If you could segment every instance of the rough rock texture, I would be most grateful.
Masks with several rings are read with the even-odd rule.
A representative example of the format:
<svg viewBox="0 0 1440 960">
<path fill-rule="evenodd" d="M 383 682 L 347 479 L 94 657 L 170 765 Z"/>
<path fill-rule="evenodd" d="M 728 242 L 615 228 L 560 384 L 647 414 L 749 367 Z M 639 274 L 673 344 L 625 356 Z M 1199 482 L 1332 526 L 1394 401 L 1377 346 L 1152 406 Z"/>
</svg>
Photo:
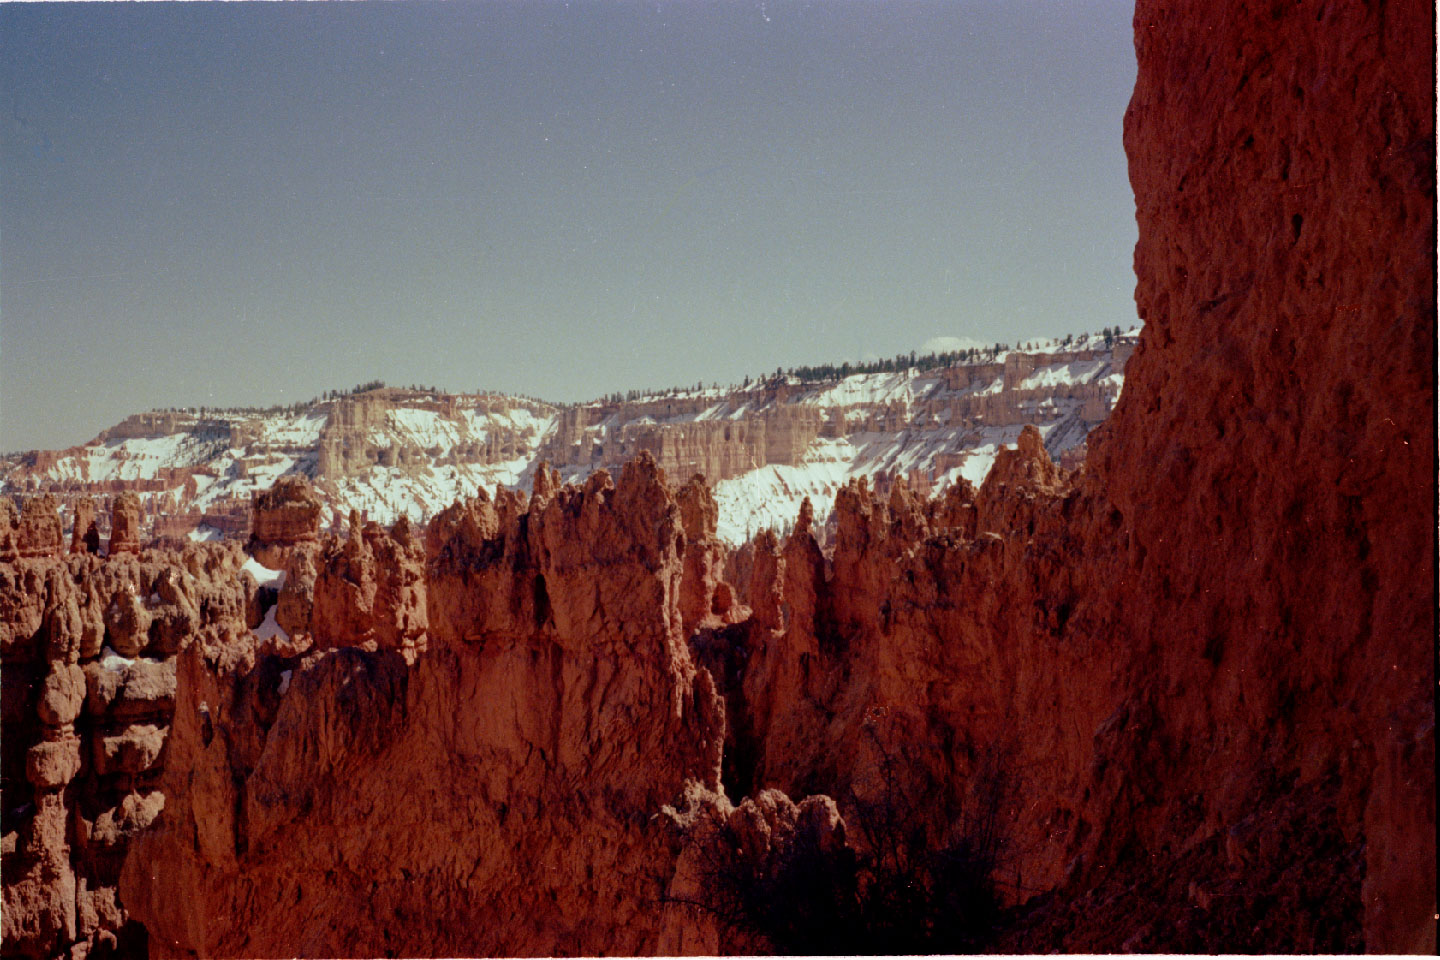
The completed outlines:
<svg viewBox="0 0 1440 960">
<path fill-rule="evenodd" d="M 756 614 L 736 727 L 752 737 L 753 786 L 843 796 L 865 780 L 861 727 L 879 710 L 893 718 L 889 745 L 928 744 L 918 775 L 963 792 L 976 780 L 977 759 L 998 750 L 1019 793 L 1004 878 L 1016 899 L 1043 890 L 1007 943 L 1033 950 L 1421 950 L 1434 948 L 1433 515 L 1435 501 L 1433 116 L 1426 9 L 1416 3 L 1320 11 L 1240 2 L 1180 13 L 1144 3 L 1136 15 L 1140 78 L 1126 125 L 1141 228 L 1138 301 L 1147 325 L 1114 416 L 1090 442 L 1090 459 L 1075 489 L 1031 441 L 999 461 L 972 505 L 954 494 L 922 516 L 903 496 L 883 504 L 861 486 L 838 497 L 835 556 L 827 575 L 804 542 L 787 545 L 783 568 L 757 547 L 754 571 L 785 586 L 749 592 Z"/>
<path fill-rule="evenodd" d="M 175 653 L 181 641 L 223 637 L 244 630 L 245 592 L 239 573 L 243 557 L 233 545 L 194 545 L 181 554 L 143 561 L 127 553 L 104 559 L 87 552 L 60 558 L 23 559 L 0 564 L 0 687 L 3 691 L 3 948 L 5 955 L 41 957 L 120 949 L 131 953 L 144 950 L 145 930 L 132 921 L 117 896 L 118 877 L 130 839 L 155 821 L 165 801 L 156 789 L 176 694 Z"/>
<path fill-rule="evenodd" d="M 99 553 L 100 537 L 95 518 L 95 504 L 91 497 L 83 497 L 76 501 L 74 512 L 70 552 L 75 553 Z"/>
<path fill-rule="evenodd" d="M 381 650 L 403 650 L 411 660 L 418 643 L 422 648 L 427 624 L 424 575 L 425 557 L 423 545 L 413 537 L 408 522 L 402 519 L 391 534 L 372 522 L 361 528 L 355 516 L 347 539 L 329 538 L 319 558 L 320 571 L 313 579 L 313 600 L 308 622 L 317 649 L 329 649 L 341 646 L 371 646 Z M 302 569 L 296 583 L 305 583 Z"/>
<path fill-rule="evenodd" d="M 583 489 L 551 487 L 546 476 L 529 499 L 505 492 L 451 508 L 433 531 L 427 586 L 429 650 L 410 667 L 394 650 L 347 647 L 290 659 L 257 655 L 255 645 L 190 646 L 180 658 L 179 700 L 168 750 L 165 818 L 132 855 L 121 892 L 128 908 L 145 919 L 152 951 L 250 955 L 637 953 L 655 950 L 666 909 L 660 902 L 681 843 L 679 831 L 654 819 L 691 782 L 718 792 L 724 710 L 705 671 L 696 671 L 682 635 L 678 600 L 684 542 L 679 509 L 652 461 L 627 466 L 617 485 L 599 473 Z"/>
<path fill-rule="evenodd" d="M 258 547 L 286 546 L 316 540 L 318 536 L 321 506 L 304 477 L 297 476 L 280 477 L 271 488 L 255 495 L 253 512 L 251 546 L 252 550 Z"/>
<path fill-rule="evenodd" d="M 139 554 L 141 547 L 141 528 L 143 517 L 143 507 L 139 497 L 134 493 L 128 491 L 117 496 L 112 503 L 112 515 L 111 534 L 108 549 L 111 555 L 126 553 Z"/>
<path fill-rule="evenodd" d="M 728 549 L 716 537 L 718 508 L 704 477 L 697 474 L 679 488 L 675 495 L 681 514 L 682 528 L 686 538 L 684 553 L 684 570 L 680 585 L 680 603 L 683 636 L 690 637 L 700 628 L 713 628 L 743 620 L 749 611 L 737 605 L 733 588 L 722 576 Z"/>
<path fill-rule="evenodd" d="M 13 543 L 11 550 L 17 556 L 23 558 L 52 557 L 61 551 L 63 539 L 62 527 L 58 511 L 59 504 L 54 496 L 46 495 L 25 498 L 19 513 L 18 520 L 12 528 L 11 538 Z M 0 517 L 0 523 L 4 522 L 5 517 Z"/>
<path fill-rule="evenodd" d="M 1434 949 L 1434 779 L 1412 766 L 1433 755 L 1434 551 L 1435 465 L 1435 200 L 1433 7 L 1417 2 L 1304 6 L 1239 1 L 1178 12 L 1144 0 L 1135 13 L 1140 75 L 1125 123 L 1140 228 L 1137 303 L 1148 327 L 1103 443 L 1091 443 L 1095 489 L 1105 491 L 1119 517 L 1117 535 L 1128 547 L 1126 585 L 1116 598 L 1137 647 L 1120 683 L 1143 691 L 1177 749 L 1141 781 L 1166 783 L 1169 794 L 1209 787 L 1210 816 L 1222 823 L 1242 819 L 1257 798 L 1234 771 L 1270 769 L 1303 789 L 1338 778 L 1336 817 L 1347 842 L 1365 842 L 1365 945 L 1372 950 Z M 1207 686 L 1193 711 L 1167 709 L 1169 696 Z"/>
<path fill-rule="evenodd" d="M 11 562 L 17 559 L 19 555 L 19 546 L 17 541 L 19 526 L 19 512 L 11 498 L 0 496 L 0 562 Z"/>
<path fill-rule="evenodd" d="M 142 936 L 156 955 L 447 955 L 760 951 L 772 947 L 705 918 L 705 862 L 731 855 L 765 863 L 796 845 L 876 847 L 857 814 L 889 774 L 932 802 L 935 840 L 977 810 L 991 810 L 1006 840 L 994 879 L 1013 910 L 993 947 L 1037 951 L 1434 951 L 1435 199 L 1430 11 L 1414 3 L 1314 8 L 1235 1 L 1180 12 L 1142 0 L 1136 18 L 1140 76 L 1125 127 L 1140 224 L 1137 301 L 1147 324 L 1120 402 L 1077 474 L 1058 468 L 1029 431 L 982 483 L 923 501 L 907 482 L 850 484 L 837 496 L 833 554 L 821 551 L 808 502 L 784 544 L 765 533 L 728 567 L 742 591 L 725 607 L 707 490 L 692 481 L 674 494 L 649 456 L 573 488 L 539 467 L 531 496 L 500 490 L 448 508 L 427 526 L 423 582 L 411 533 L 355 525 L 351 538 L 276 551 L 288 576 L 279 598 L 237 573 L 241 556 L 210 547 L 162 564 L 130 556 L 11 559 L 0 566 L 0 653 L 4 659 L 5 952 L 32 956 Z M 0 551 L 60 550 L 56 508 L 33 497 L 20 514 L 0 506 Z M 315 648 L 282 650 L 248 633 L 290 589 L 283 619 L 316 632 Z M 804 436 L 815 424 L 798 419 L 765 443 Z M 285 496 L 271 519 L 281 534 L 292 526 Z"/>
</svg>

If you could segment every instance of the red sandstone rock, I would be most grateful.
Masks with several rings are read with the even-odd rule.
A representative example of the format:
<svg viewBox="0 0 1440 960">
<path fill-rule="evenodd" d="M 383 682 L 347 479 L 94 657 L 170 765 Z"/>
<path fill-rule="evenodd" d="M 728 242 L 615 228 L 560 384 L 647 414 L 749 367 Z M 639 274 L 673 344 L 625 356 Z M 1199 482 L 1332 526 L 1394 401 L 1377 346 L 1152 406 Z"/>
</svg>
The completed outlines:
<svg viewBox="0 0 1440 960">
<path fill-rule="evenodd" d="M 256 494 L 254 500 L 252 526 L 251 549 L 267 546 L 283 546 L 315 540 L 318 536 L 321 505 L 304 477 L 292 475 L 280 477 L 270 489 Z"/>
<path fill-rule="evenodd" d="M 118 495 L 112 502 L 112 521 L 109 551 L 110 555 L 118 555 L 122 553 L 139 553 L 141 546 L 142 505 L 137 495 L 132 492 L 126 492 Z"/>
<path fill-rule="evenodd" d="M 50 672 L 47 676 L 38 706 L 39 718 L 47 725 L 57 727 L 72 723 L 76 718 L 84 701 L 86 690 L 85 673 L 78 664 L 60 662 L 52 664 Z"/>
<path fill-rule="evenodd" d="M 582 489 L 540 487 L 528 502 L 507 493 L 447 512 L 433 528 L 426 586 L 431 648 L 411 665 L 390 650 L 318 650 L 292 665 L 233 645 L 206 656 L 194 645 L 180 655 L 179 699 L 166 752 L 166 815 L 155 830 L 136 840 L 121 894 L 127 908 L 145 916 L 153 950 L 192 944 L 206 952 L 443 953 L 631 953 L 653 949 L 665 911 L 659 905 L 680 840 L 650 822 L 692 780 L 717 791 L 724 719 L 708 673 L 695 669 L 683 639 L 678 602 L 684 540 L 678 509 L 653 461 L 628 466 L 617 485 L 595 477 Z M 316 584 L 316 623 L 325 579 L 363 586 L 379 575 L 364 552 L 388 549 L 383 532 L 368 530 L 334 548 Z M 339 922 L 315 927 L 300 913 L 249 920 L 235 882 L 243 876 L 289 901 L 298 895 Z M 445 916 L 423 910 L 408 926 L 373 922 L 403 905 L 447 901 Z M 363 895 L 372 911 L 342 909 Z M 172 868 L 156 874 L 141 865 L 162 860 Z M 236 830 L 245 836 L 245 856 L 236 858 Z"/>
<path fill-rule="evenodd" d="M 99 534 L 95 519 L 95 505 L 93 499 L 86 497 L 76 500 L 70 549 L 71 553 L 99 553 Z"/>
<path fill-rule="evenodd" d="M 58 501 L 51 495 L 27 497 L 20 512 L 18 527 L 14 534 L 15 549 L 20 557 L 43 557 L 54 556 L 60 552 L 63 536 L 61 521 L 58 512 Z"/>
<path fill-rule="evenodd" d="M 683 634 L 688 637 L 702 627 L 712 628 L 741 620 L 745 611 L 736 608 L 733 590 L 722 578 L 727 549 L 716 537 L 718 507 L 702 476 L 696 475 L 676 491 L 676 501 L 681 513 L 681 523 L 686 539 L 683 570 L 680 586 L 680 604 Z"/>
<path fill-rule="evenodd" d="M 19 513 L 12 499 L 7 496 L 0 496 L 0 562 L 10 563 L 19 558 L 19 546 L 17 540 L 19 524 Z"/>
<path fill-rule="evenodd" d="M 702 490 L 672 496 L 650 459 L 572 489 L 537 471 L 534 497 L 502 492 L 450 508 L 429 525 L 424 581 L 430 649 L 410 663 L 374 638 L 402 634 L 379 556 L 413 573 L 408 532 L 363 531 L 325 553 L 309 623 L 331 623 L 330 648 L 299 656 L 268 656 L 244 630 L 244 588 L 217 586 L 239 558 L 187 553 L 199 626 L 178 655 L 174 721 L 160 757 L 158 722 L 109 731 L 126 699 L 97 673 L 94 626 L 100 604 L 158 596 L 157 568 L 129 559 L 24 560 L 0 565 L 0 646 L 6 659 L 6 810 L 23 787 L 34 809 L 6 838 L 5 949 L 34 956 L 114 935 L 121 907 L 145 919 L 156 954 L 597 953 L 760 949 L 663 900 L 701 894 L 695 861 L 715 824 L 734 826 L 744 855 L 761 858 L 793 841 L 873 844 L 845 809 L 865 797 L 886 754 L 908 756 L 901 786 L 953 811 L 1006 784 L 1004 896 L 1017 903 L 1043 890 L 1000 945 L 1015 950 L 1433 950 L 1433 714 L 1434 298 L 1433 125 L 1425 10 L 1414 4 L 1304 10 L 1232 2 L 1179 14 L 1145 1 L 1136 13 L 1140 74 L 1126 129 L 1141 228 L 1138 303 L 1148 323 L 1114 418 L 1092 441 L 1076 490 L 1028 432 L 977 492 L 961 487 L 926 505 L 900 482 L 883 499 L 856 483 L 837 498 L 834 558 L 825 560 L 804 513 L 783 550 L 769 537 L 750 548 L 746 624 L 710 633 L 739 644 L 734 674 L 697 669 L 685 634 L 704 620 L 706 567 L 686 567 L 693 531 L 706 532 Z M 164 782 L 164 817 L 150 789 L 70 809 L 71 757 Z M 83 663 L 101 737 L 71 754 L 67 692 L 37 705 L 28 691 Z M 120 847 L 132 828 L 118 904 L 112 876 L 80 884 L 93 851 Z M 126 650 L 153 649 L 133 603 L 101 624 Z M 735 807 L 720 794 L 721 742 L 733 749 L 726 780 L 756 795 Z M 833 795 L 795 804 L 765 787 Z"/>
<path fill-rule="evenodd" d="M 314 578 L 313 607 L 308 619 L 317 649 L 373 644 L 380 649 L 412 651 L 422 645 L 427 623 L 425 603 L 424 550 L 410 533 L 408 521 L 400 521 L 391 536 L 373 522 L 362 529 L 353 525 L 346 540 L 328 540 L 319 559 L 320 571 Z"/>
<path fill-rule="evenodd" d="M 130 553 L 104 559 L 89 553 L 0 563 L 0 683 L 4 692 L 3 747 L 5 828 L 4 949 L 9 954 L 38 957 L 105 948 L 134 952 L 143 945 L 143 933 L 117 898 L 118 875 L 129 839 L 152 824 L 164 798 L 153 789 L 175 697 L 174 660 L 163 660 L 167 624 L 184 633 L 186 642 L 208 644 L 243 627 L 244 593 L 238 578 L 241 556 L 234 546 L 200 545 L 142 562 Z M 137 608 L 157 627 L 154 631 L 136 629 Z M 106 607 L 117 594 L 127 602 L 111 610 L 107 629 Z M 124 660 L 114 652 L 122 648 L 141 656 Z"/>
</svg>

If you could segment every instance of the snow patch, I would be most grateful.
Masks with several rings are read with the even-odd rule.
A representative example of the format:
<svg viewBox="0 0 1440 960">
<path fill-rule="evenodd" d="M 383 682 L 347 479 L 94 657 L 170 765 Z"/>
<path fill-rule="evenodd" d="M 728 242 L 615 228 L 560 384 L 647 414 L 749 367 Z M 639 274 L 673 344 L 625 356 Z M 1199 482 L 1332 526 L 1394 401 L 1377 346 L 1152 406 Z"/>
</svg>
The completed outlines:
<svg viewBox="0 0 1440 960">
<path fill-rule="evenodd" d="M 289 633 L 277 624 L 276 617 L 278 603 L 270 607 L 260 625 L 253 631 L 254 635 L 259 641 L 264 642 L 271 640 L 277 637 L 284 641 L 290 640 Z"/>
<path fill-rule="evenodd" d="M 258 563 L 253 557 L 249 557 L 242 567 L 242 571 L 249 571 L 261 587 L 273 587 L 277 589 L 283 587 L 285 579 L 285 571 L 269 569 Z"/>
<path fill-rule="evenodd" d="M 1065 364 L 1039 367 L 1017 385 L 1016 389 L 1021 390 L 1047 389 L 1065 385 L 1077 385 L 1091 382 L 1101 370 L 1108 366 L 1108 360 L 1091 360 L 1089 361 L 1075 361 Z"/>
<path fill-rule="evenodd" d="M 102 647 L 101 657 L 99 661 L 101 667 L 109 672 L 122 673 L 136 662 L 136 658 L 129 658 L 121 656 L 108 645 Z"/>
</svg>

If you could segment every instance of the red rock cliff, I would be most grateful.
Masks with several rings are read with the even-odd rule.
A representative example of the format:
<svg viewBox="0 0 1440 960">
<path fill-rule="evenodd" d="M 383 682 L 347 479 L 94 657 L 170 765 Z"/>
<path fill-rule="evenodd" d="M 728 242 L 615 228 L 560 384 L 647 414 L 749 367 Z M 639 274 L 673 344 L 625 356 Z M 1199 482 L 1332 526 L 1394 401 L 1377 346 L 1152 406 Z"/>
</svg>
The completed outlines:
<svg viewBox="0 0 1440 960">
<path fill-rule="evenodd" d="M 865 757 L 854 752 L 865 717 L 891 710 L 896 738 L 952 746 L 930 754 L 926 776 L 963 785 L 981 748 L 1003 744 L 1023 796 L 1014 818 L 1016 892 L 1061 889 L 1030 916 L 1015 946 L 1077 950 L 1434 950 L 1434 744 L 1434 153 L 1430 10 L 1421 4 L 1310 7 L 1235 3 L 1178 11 L 1142 1 L 1136 15 L 1139 80 L 1125 126 L 1140 227 L 1137 301 L 1147 324 L 1114 417 L 1091 442 L 1090 467 L 1072 494 L 1034 450 L 998 464 L 977 499 L 978 541 L 935 516 L 927 537 L 904 533 L 909 507 L 879 504 L 862 489 L 842 494 L 832 578 L 798 605 L 815 625 L 752 653 L 752 664 L 790 661 L 805 665 L 805 686 L 768 679 L 748 700 L 751 711 L 818 715 L 811 728 L 759 723 L 757 787 L 843 792 L 864 778 Z"/>
<path fill-rule="evenodd" d="M 988 796 L 1009 843 L 995 879 L 1018 909 L 996 947 L 1043 951 L 1405 951 L 1434 949 L 1434 138 L 1429 10 L 1416 3 L 1309 6 L 1228 2 L 1180 12 L 1143 0 L 1136 13 L 1139 78 L 1125 127 L 1140 226 L 1137 302 L 1147 323 L 1119 404 L 1078 475 L 1059 470 L 1028 433 L 982 484 L 924 503 L 899 481 L 883 497 L 856 483 L 837 498 L 834 556 L 821 553 L 805 511 L 784 546 L 764 537 L 749 548 L 744 608 L 721 590 L 706 493 L 692 483 L 676 499 L 649 458 L 573 489 L 538 470 L 533 497 L 502 491 L 451 507 L 429 524 L 423 585 L 409 534 L 363 530 L 346 542 L 288 551 L 284 621 L 313 631 L 315 648 L 279 651 L 224 623 L 258 620 L 254 588 L 187 605 L 160 572 L 78 577 L 51 558 L 7 560 L 0 605 L 6 663 L 6 811 L 20 789 L 34 810 L 6 839 L 6 951 L 38 956 L 142 922 L 155 954 L 309 955 L 630 953 L 767 949 L 670 900 L 703 897 L 705 861 L 734 836 L 742 856 L 763 859 L 788 844 L 864 849 L 860 816 L 889 757 L 908 757 L 900 787 L 958 811 Z M 89 671 L 103 634 L 119 656 L 175 655 L 174 716 L 160 761 L 154 712 L 138 733 L 97 677 L 92 745 L 76 729 L 74 670 Z M 0 516 L 6 556 L 60 547 L 42 507 Z M 149 570 L 129 556 L 103 568 Z"/>
<path fill-rule="evenodd" d="M 151 950 L 269 956 L 295 953 L 448 955 L 649 952 L 656 949 L 664 891 L 678 850 L 676 831 L 654 819 L 690 783 L 718 791 L 724 711 L 706 673 L 695 670 L 682 634 L 679 585 L 685 547 L 679 510 L 653 461 L 627 467 L 617 485 L 599 473 L 580 490 L 539 480 L 535 497 L 484 496 L 437 518 L 427 572 L 429 650 L 411 666 L 384 644 L 374 653 L 351 647 L 290 658 L 257 655 L 255 645 L 193 646 L 182 656 L 163 824 L 140 840 L 124 882 L 125 902 L 149 929 Z"/>
</svg>

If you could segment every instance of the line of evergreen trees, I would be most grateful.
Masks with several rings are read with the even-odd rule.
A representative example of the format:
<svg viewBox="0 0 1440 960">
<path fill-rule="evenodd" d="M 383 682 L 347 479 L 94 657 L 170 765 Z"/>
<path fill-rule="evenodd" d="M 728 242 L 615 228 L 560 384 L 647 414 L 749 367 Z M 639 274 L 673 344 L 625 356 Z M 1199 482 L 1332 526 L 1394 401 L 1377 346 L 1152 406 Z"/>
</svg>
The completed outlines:
<svg viewBox="0 0 1440 960">
<path fill-rule="evenodd" d="M 919 354 L 915 351 L 880 360 L 806 365 L 787 368 L 777 367 L 774 373 L 753 378 L 747 375 L 738 388 L 746 391 L 753 385 L 769 385 L 792 379 L 804 383 L 835 381 L 857 374 L 889 373 L 915 370 L 924 371 L 964 363 L 970 364 L 995 362 L 999 355 L 1012 349 L 1009 344 L 998 342 L 989 346 L 956 351 Z M 631 403 L 647 398 L 663 398 L 706 389 L 701 381 L 694 388 L 674 386 L 659 389 L 616 391 L 599 398 L 599 402 L 609 404 Z M 1036 350 L 1057 342 L 1060 347 L 1078 346 L 1094 335 L 1084 333 L 1079 335 L 1068 334 L 1058 341 L 1048 340 L 1026 341 L 1013 349 Z M 1107 349 L 1111 348 L 1124 331 L 1117 325 L 1102 329 L 1100 334 Z"/>
<path fill-rule="evenodd" d="M 756 385 L 770 385 L 794 379 L 805 384 L 840 380 L 852 375 L 930 370 L 962 363 L 970 364 L 995 362 L 998 356 L 1013 348 L 1008 344 L 998 342 L 989 346 L 963 350 L 920 354 L 916 351 L 878 360 L 804 365 L 789 368 L 777 367 L 773 374 L 755 377 L 745 376 L 738 389 L 747 390 Z M 348 390 L 330 390 L 307 401 L 264 407 L 234 407 L 164 408 L 163 412 L 197 414 L 201 417 L 224 414 L 265 415 L 297 414 L 323 401 L 331 401 L 387 387 L 383 380 L 375 379 L 358 384 Z M 606 394 L 598 400 L 607 404 L 633 403 L 649 397 L 672 397 L 691 392 L 702 392 L 707 388 L 701 380 L 693 388 L 676 386 L 656 389 L 634 389 Z M 1107 350 L 1125 333 L 1120 326 L 1104 327 L 1100 333 Z M 1090 338 L 1091 334 L 1067 335 L 1057 342 L 1062 348 L 1077 345 Z M 1016 349 L 1035 350 L 1055 341 L 1036 341 L 1021 343 Z M 442 393 L 438 387 L 412 384 L 407 389 L 416 392 Z M 537 403 L 550 403 L 529 395 L 510 394 L 515 397 Z M 718 382 L 712 382 L 709 389 L 720 389 Z M 475 394 L 484 394 L 488 391 L 476 390 Z M 573 404 L 557 404 L 563 408 Z"/>
</svg>

